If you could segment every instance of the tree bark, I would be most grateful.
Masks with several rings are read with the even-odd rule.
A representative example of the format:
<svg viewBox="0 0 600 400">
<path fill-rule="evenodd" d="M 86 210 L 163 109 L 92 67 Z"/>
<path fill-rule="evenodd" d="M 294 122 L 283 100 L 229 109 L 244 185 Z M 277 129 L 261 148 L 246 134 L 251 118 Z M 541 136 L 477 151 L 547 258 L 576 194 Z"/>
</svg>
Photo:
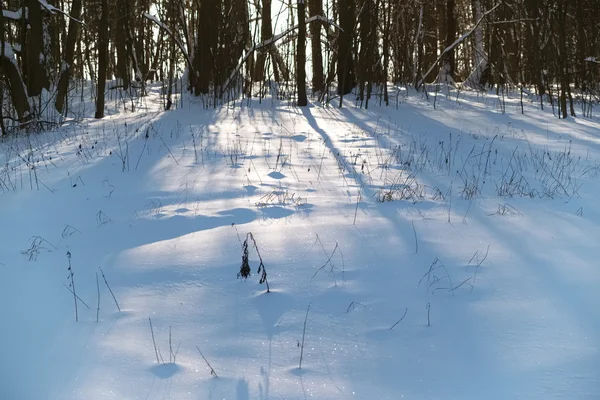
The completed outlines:
<svg viewBox="0 0 600 400">
<path fill-rule="evenodd" d="M 25 78 L 29 96 L 39 96 L 43 89 L 49 89 L 49 81 L 46 66 L 46 56 L 44 46 L 45 41 L 43 29 L 43 16 L 40 4 L 38 0 L 26 0 L 25 4 L 28 10 L 28 14 L 25 45 L 24 50 L 26 59 Z"/>
<path fill-rule="evenodd" d="M 69 25 L 65 53 L 61 73 L 58 84 L 57 95 L 55 103 L 56 108 L 61 114 L 64 109 L 65 101 L 67 100 L 68 88 L 74 61 L 75 47 L 78 36 L 80 22 L 75 20 L 80 20 L 82 4 L 81 0 L 73 0 L 70 13 L 71 19 L 69 21 Z"/>
<path fill-rule="evenodd" d="M 338 41 L 338 57 L 337 64 L 338 86 L 338 94 L 343 95 L 350 93 L 355 85 L 354 63 L 353 52 L 353 46 L 355 18 L 355 5 L 354 0 L 339 0 L 338 4 L 339 8 L 339 16 L 340 26 L 343 30 L 339 32 Z"/>
<path fill-rule="evenodd" d="M 218 43 L 218 35 L 220 15 L 220 0 L 200 0 L 197 37 L 196 53 L 194 59 L 195 69 L 197 76 L 197 81 L 194 89 L 196 95 L 209 93 L 211 83 L 213 83 L 215 72 L 215 63 L 219 52 Z"/>
<path fill-rule="evenodd" d="M 324 90 L 325 86 L 325 82 L 323 64 L 323 58 L 321 44 L 321 29 L 322 25 L 321 21 L 317 20 L 310 23 L 311 44 L 312 62 L 312 86 L 313 92 L 320 92 Z M 310 16 L 323 15 L 323 11 L 322 0 L 308 0 L 308 7 Z"/>
<path fill-rule="evenodd" d="M 305 0 L 298 0 L 297 4 L 298 10 L 298 31 L 296 65 L 297 84 L 298 96 L 298 106 L 307 106 L 306 81 L 306 73 L 305 69 L 306 59 L 306 40 L 305 7 Z"/>
<path fill-rule="evenodd" d="M 117 14 L 115 18 L 114 28 L 114 45 L 116 48 L 117 57 L 116 70 L 116 77 L 122 79 L 122 85 L 124 90 L 128 90 L 131 83 L 130 71 L 128 59 L 127 38 L 127 6 L 126 2 L 130 0 L 117 0 L 116 4 Z M 104 34 L 105 30 L 99 28 L 99 35 L 102 36 Z"/>
<path fill-rule="evenodd" d="M 4 76 L 7 78 L 11 96 L 12 104 L 20 121 L 23 122 L 30 118 L 30 111 L 31 111 L 28 99 L 28 95 L 24 81 L 20 71 L 16 63 L 16 59 L 13 57 L 9 57 L 5 49 L 4 53 L 0 54 L 0 67 Z"/>
<path fill-rule="evenodd" d="M 445 47 L 447 48 L 453 44 L 456 39 L 455 1 L 453 0 L 446 0 L 446 30 Z M 441 81 L 443 82 L 450 83 L 454 81 L 455 65 L 455 51 L 452 49 L 446 53 L 441 72 Z"/>
<path fill-rule="evenodd" d="M 98 44 L 99 48 L 98 53 L 99 53 L 98 64 L 98 78 L 96 100 L 96 107 L 95 118 L 99 119 L 104 117 L 105 92 L 107 68 L 108 56 L 108 39 L 106 34 L 102 33 L 108 31 L 108 0 L 101 0 L 102 7 L 101 12 L 101 18 L 99 26 L 99 40 Z"/>
</svg>

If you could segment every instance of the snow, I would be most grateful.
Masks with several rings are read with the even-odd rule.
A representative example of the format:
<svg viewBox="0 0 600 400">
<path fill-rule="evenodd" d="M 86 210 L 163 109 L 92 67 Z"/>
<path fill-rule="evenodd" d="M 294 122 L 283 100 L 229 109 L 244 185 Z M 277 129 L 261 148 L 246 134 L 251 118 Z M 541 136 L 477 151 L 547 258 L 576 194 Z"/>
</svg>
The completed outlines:
<svg viewBox="0 0 600 400">
<path fill-rule="evenodd" d="M 8 19 L 15 20 L 19 20 L 22 18 L 23 8 L 21 8 L 16 11 L 6 10 L 2 10 L 3 17 Z"/>
<path fill-rule="evenodd" d="M 60 12 L 58 13 L 63 13 L 63 11 L 58 8 L 57 8 L 50 4 L 45 0 L 38 0 L 41 6 L 49 12 L 51 13 Z"/>
<path fill-rule="evenodd" d="M 301 109 L 274 100 L 205 110 L 193 99 L 186 98 L 182 109 L 162 113 L 156 84 L 136 113 L 116 113 L 102 120 L 86 119 L 43 134 L 18 137 L 0 142 L 0 244 L 0 355 L 0 398 L 5 399 L 388 399 L 597 399 L 600 395 L 600 329 L 598 248 L 599 224 L 600 121 L 596 118 L 559 120 L 528 102 L 523 116 L 516 100 L 508 99 L 507 114 L 497 113 L 497 96 L 464 92 L 438 96 L 435 109 L 420 94 L 402 90 L 398 107 L 374 107 L 364 111 L 347 103 L 343 109 L 312 106 Z M 235 279 L 241 263 L 243 241 L 251 231 L 266 267 L 271 294 L 258 281 L 258 259 L 252 244 L 248 247 L 252 274 L 247 281 Z M 90 308 L 78 303 L 79 322 L 75 322 L 74 299 L 69 290 L 68 251 L 77 294 Z M 497 195 L 501 187 L 522 191 L 512 197 Z M 100 266 L 121 308 L 119 312 L 99 270 Z M 157 364 L 149 320 L 162 358 Z M 96 272 L 99 276 L 100 312 L 96 323 L 97 293 Z M 169 332 L 177 363 L 169 363 Z M 298 369 L 301 342 L 305 341 L 302 369 Z M 218 376 L 214 378 L 196 345 Z M 387 193 L 394 201 L 376 201 Z M 309 304 L 305 339 L 302 334 Z"/>
</svg>

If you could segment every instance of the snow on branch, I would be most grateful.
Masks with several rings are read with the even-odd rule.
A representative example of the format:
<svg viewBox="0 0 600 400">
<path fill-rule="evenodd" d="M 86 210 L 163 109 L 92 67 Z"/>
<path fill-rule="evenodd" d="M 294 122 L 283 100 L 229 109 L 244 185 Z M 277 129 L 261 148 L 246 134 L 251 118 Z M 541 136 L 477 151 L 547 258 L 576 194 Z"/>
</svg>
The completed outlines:
<svg viewBox="0 0 600 400">
<path fill-rule="evenodd" d="M 418 82 L 417 89 L 422 85 L 427 77 L 433 70 L 438 63 L 443 59 L 446 54 L 454 49 L 458 45 L 474 33 L 477 28 L 485 18 L 498 8 L 503 3 L 501 2 L 489 10 L 485 12 L 473 27 L 464 33 L 449 46 L 443 50 L 436 60 Z"/>
<path fill-rule="evenodd" d="M 53 14 L 56 12 L 61 12 L 62 14 L 62 10 L 59 9 L 48 3 L 47 2 L 46 0 L 38 0 L 38 1 L 42 7 L 48 11 Z"/>
<path fill-rule="evenodd" d="M 57 13 L 62 14 L 68 18 L 80 24 L 85 26 L 85 24 L 83 21 L 73 18 L 67 13 L 61 9 L 57 8 L 50 4 L 45 0 L 38 0 L 38 1 L 42 7 L 50 13 L 52 14 L 56 14 Z"/>
<path fill-rule="evenodd" d="M 13 50 L 13 48 L 11 44 L 7 42 L 4 42 L 0 41 L 0 47 L 2 50 L 2 55 L 7 58 L 11 60 L 12 63 L 13 61 L 16 66 L 17 64 L 15 59 L 14 61 L 15 54 Z"/>
<path fill-rule="evenodd" d="M 2 13 L 3 17 L 14 21 L 17 21 L 21 19 L 23 15 L 23 8 L 18 9 L 20 10 L 14 11 L 6 10 L 2 10 Z"/>
<path fill-rule="evenodd" d="M 600 64 L 600 61 L 597 60 L 596 57 L 586 57 L 584 61 L 597 64 Z"/>
<path fill-rule="evenodd" d="M 272 44 L 281 39 L 298 28 L 299 24 L 291 27 L 279 34 L 274 36 L 273 37 L 255 45 L 248 49 L 236 67 L 232 72 L 222 88 L 222 93 L 228 88 L 236 74 L 237 74 L 250 55 L 255 51 L 259 50 Z M 305 24 L 315 21 L 321 21 L 335 27 L 339 30 L 343 32 L 343 29 L 332 20 L 330 20 L 320 15 L 316 15 L 306 19 Z"/>
<path fill-rule="evenodd" d="M 318 20 L 335 27 L 337 29 L 343 32 L 343 29 L 331 19 L 328 19 L 324 16 L 320 15 L 316 15 L 312 17 L 311 17 L 306 20 L 306 23 L 309 23 Z"/>
<path fill-rule="evenodd" d="M 161 21 L 155 16 L 148 13 L 143 13 L 143 17 L 153 22 L 162 29 L 166 31 L 169 36 L 173 39 L 186 59 L 189 68 L 191 73 L 193 73 L 193 67 L 191 59 L 188 54 L 180 40 L 176 36 L 170 28 Z"/>
</svg>

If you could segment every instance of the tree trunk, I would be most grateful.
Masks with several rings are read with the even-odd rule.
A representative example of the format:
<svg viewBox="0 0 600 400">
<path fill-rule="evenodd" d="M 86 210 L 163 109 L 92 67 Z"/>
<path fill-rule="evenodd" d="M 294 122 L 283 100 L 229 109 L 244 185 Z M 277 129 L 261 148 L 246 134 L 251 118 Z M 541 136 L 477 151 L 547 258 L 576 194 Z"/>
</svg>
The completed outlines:
<svg viewBox="0 0 600 400">
<path fill-rule="evenodd" d="M 354 0 L 339 0 L 338 4 L 339 8 L 339 15 L 340 27 L 344 30 L 339 32 L 338 43 L 338 58 L 337 63 L 338 85 L 338 94 L 343 95 L 350 93 L 354 87 L 355 83 L 353 49 L 354 30 L 355 20 L 355 5 Z"/>
<path fill-rule="evenodd" d="M 58 84 L 57 95 L 55 103 L 55 107 L 61 114 L 64 110 L 65 100 L 67 100 L 68 88 L 74 61 L 75 47 L 77 41 L 80 22 L 76 21 L 80 19 L 82 5 L 81 0 L 73 0 L 70 13 L 69 27 L 65 52 L 65 56 Z"/>
<path fill-rule="evenodd" d="M 567 89 L 569 84 L 567 74 L 567 61 L 566 63 L 567 56 L 566 33 L 566 16 L 567 14 L 566 7 L 563 0 L 559 0 L 558 15 L 558 34 L 558 64 L 560 83 L 560 109 L 563 119 L 568 118 L 567 107 Z"/>
<path fill-rule="evenodd" d="M 388 76 L 389 58 L 390 27 L 391 11 L 391 4 L 388 3 L 384 10 L 383 35 L 383 69 L 384 91 L 384 101 L 387 107 L 389 104 L 389 97 L 387 85 Z"/>
<path fill-rule="evenodd" d="M 132 22 L 133 18 L 132 1 L 125 1 L 125 40 L 127 52 L 128 65 L 128 74 L 132 69 L 134 72 L 134 78 L 136 82 L 141 82 L 143 79 L 140 66 L 140 62 L 143 58 L 138 59 L 138 55 L 133 34 L 134 29 Z M 133 6 L 136 6 L 135 1 Z"/>
<path fill-rule="evenodd" d="M 118 14 L 115 20 L 115 27 L 113 40 L 117 55 L 116 71 L 115 75 L 122 80 L 122 85 L 124 90 L 128 90 L 131 83 L 130 71 L 129 67 L 127 45 L 127 16 L 126 12 L 127 6 L 126 2 L 130 0 L 117 0 L 117 10 Z M 105 30 L 99 28 L 99 34 L 100 36 L 104 35 Z M 126 15 L 121 15 L 120 11 L 119 10 Z"/>
<path fill-rule="evenodd" d="M 261 19 L 261 42 L 264 42 L 272 37 L 271 2 L 271 0 L 262 0 Z M 254 66 L 253 77 L 253 82 L 260 82 L 265 80 L 265 65 L 270 46 L 257 51 L 257 55 Z M 273 60 L 273 65 L 275 76 L 275 81 L 279 80 L 278 72 L 276 66 L 275 60 Z"/>
<path fill-rule="evenodd" d="M 373 0 L 363 0 L 362 9 L 359 18 L 359 24 L 360 48 L 357 66 L 357 74 L 359 89 L 359 98 L 362 104 L 364 97 L 366 84 L 369 78 L 370 66 L 373 62 L 371 55 L 371 47 L 370 40 L 372 27 L 371 24 L 372 20 Z"/>
<path fill-rule="evenodd" d="M 5 47 L 4 52 L 0 56 L 0 67 L 4 76 L 6 76 L 13 106 L 14 107 L 18 117 L 21 122 L 28 120 L 30 117 L 30 108 L 27 91 L 20 71 L 17 65 L 16 60 Z"/>
<path fill-rule="evenodd" d="M 196 95 L 209 93 L 211 83 L 214 83 L 215 67 L 215 63 L 218 56 L 218 35 L 220 15 L 220 0 L 200 0 L 196 54 L 194 58 L 195 69 L 197 76 L 197 81 L 194 89 Z"/>
<path fill-rule="evenodd" d="M 455 0 L 446 0 L 446 29 L 445 48 L 446 48 L 452 45 L 456 39 L 456 21 L 454 12 L 455 6 Z M 446 55 L 442 65 L 441 78 L 441 82 L 451 83 L 454 81 L 455 65 L 455 50 L 453 49 L 446 53 Z"/>
<path fill-rule="evenodd" d="M 475 28 L 474 37 L 472 72 L 466 80 L 467 85 L 473 88 L 480 88 L 482 84 L 482 80 L 483 74 L 487 67 L 487 57 L 485 51 L 483 32 L 483 27 L 481 24 Z M 471 4 L 473 17 L 473 23 L 477 23 L 483 15 L 481 0 L 473 0 Z"/>
<path fill-rule="evenodd" d="M 44 46 L 45 41 L 43 29 L 43 16 L 39 0 L 26 0 L 25 4 L 28 10 L 27 30 L 24 51 L 26 59 L 25 78 L 29 96 L 39 96 L 43 89 L 49 89 L 49 81 L 46 66 L 46 57 Z"/>
<path fill-rule="evenodd" d="M 305 7 L 305 0 L 298 0 L 297 4 L 298 10 L 298 36 L 297 45 L 296 68 L 297 81 L 298 99 L 298 106 L 307 106 L 306 81 L 306 73 L 305 69 L 306 59 L 306 40 Z"/>
<path fill-rule="evenodd" d="M 101 12 L 101 18 L 99 26 L 99 40 L 98 44 L 99 48 L 98 53 L 99 53 L 98 62 L 98 78 L 96 100 L 96 107 L 95 118 L 99 119 L 104 117 L 105 91 L 108 56 L 108 38 L 105 33 L 108 29 L 108 0 L 101 0 L 102 7 Z"/>
<path fill-rule="evenodd" d="M 322 22 L 317 20 L 310 23 L 311 44 L 312 60 L 312 84 L 313 92 L 320 92 L 324 90 L 325 86 L 325 82 L 323 66 L 323 59 L 321 45 L 321 30 Z M 323 16 L 323 11 L 322 0 L 308 0 L 308 4 L 309 12 L 311 17 L 318 15 Z"/>
</svg>

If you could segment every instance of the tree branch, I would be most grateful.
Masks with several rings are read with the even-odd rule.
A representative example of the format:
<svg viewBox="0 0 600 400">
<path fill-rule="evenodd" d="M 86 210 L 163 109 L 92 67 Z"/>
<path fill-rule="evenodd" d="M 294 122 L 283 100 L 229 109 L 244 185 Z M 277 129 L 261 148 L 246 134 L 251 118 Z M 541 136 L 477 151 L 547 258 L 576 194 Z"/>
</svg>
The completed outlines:
<svg viewBox="0 0 600 400">
<path fill-rule="evenodd" d="M 169 28 L 155 16 L 147 13 L 143 13 L 143 17 L 153 22 L 162 29 L 166 31 L 169 36 L 173 39 L 186 59 L 188 66 L 190 70 L 190 74 L 195 76 L 192 60 L 181 42 Z"/>
<path fill-rule="evenodd" d="M 298 24 L 289 28 L 283 32 L 253 46 L 249 49 L 247 51 L 229 77 L 223 86 L 221 90 L 221 95 L 225 92 L 233 80 L 235 76 L 239 71 L 250 55 L 255 51 L 263 48 L 273 44 L 290 33 L 294 31 L 298 28 Z M 343 29 L 332 20 L 329 20 L 323 16 L 319 15 L 316 15 L 305 20 L 305 25 L 318 20 L 333 26 L 339 30 L 343 32 Z"/>
<path fill-rule="evenodd" d="M 485 18 L 498 8 L 503 3 L 502 1 L 483 14 L 481 18 L 477 22 L 471 29 L 464 33 L 453 43 L 442 51 L 442 52 L 428 70 L 422 77 L 419 81 L 416 89 L 418 90 L 424 82 L 428 75 L 433 71 L 435 67 L 444 57 L 447 53 L 451 51 L 457 46 L 473 34 L 477 28 Z"/>
</svg>

